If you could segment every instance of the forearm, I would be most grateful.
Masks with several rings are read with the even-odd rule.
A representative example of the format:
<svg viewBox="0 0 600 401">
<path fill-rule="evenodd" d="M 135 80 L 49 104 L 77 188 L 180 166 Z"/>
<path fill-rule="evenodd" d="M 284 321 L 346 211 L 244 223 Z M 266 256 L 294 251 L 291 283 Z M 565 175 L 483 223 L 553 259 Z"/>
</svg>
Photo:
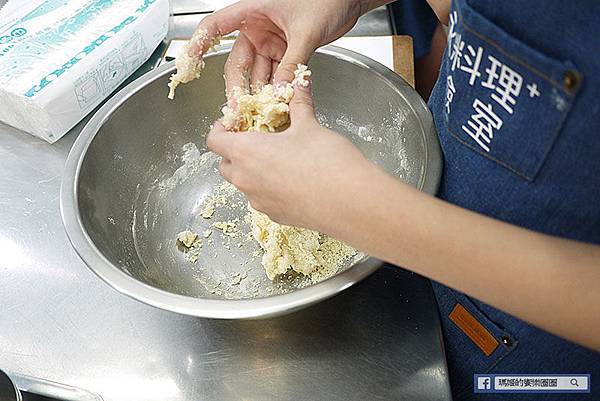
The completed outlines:
<svg viewBox="0 0 600 401">
<path fill-rule="evenodd" d="M 600 247 L 547 236 L 504 223 L 460 208 L 419 192 L 383 173 L 370 171 L 360 181 L 360 189 L 342 190 L 353 202 L 339 202 L 334 212 L 336 218 L 324 220 L 326 225 L 320 228 L 368 253 L 407 268 L 465 293 L 556 334 L 593 348 L 600 350 Z"/>
<path fill-rule="evenodd" d="M 450 5 L 451 7 L 451 0 L 427 0 L 428 3 L 433 10 L 440 21 L 441 22 L 446 25 L 448 24 Z"/>
</svg>

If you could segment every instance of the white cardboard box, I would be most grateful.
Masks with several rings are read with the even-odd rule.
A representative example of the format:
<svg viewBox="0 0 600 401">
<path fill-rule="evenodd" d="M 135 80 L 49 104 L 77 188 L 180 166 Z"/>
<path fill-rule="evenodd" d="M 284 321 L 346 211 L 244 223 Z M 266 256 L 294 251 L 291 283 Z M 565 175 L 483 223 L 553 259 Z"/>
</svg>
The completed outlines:
<svg viewBox="0 0 600 401">
<path fill-rule="evenodd" d="M 167 33 L 169 18 L 169 0 L 38 0 L 23 2 L 12 0 L 0 13 L 0 120 L 52 143 L 61 137 L 113 91 L 121 83 L 146 61 Z M 20 3 L 20 7 L 13 7 L 13 1 Z"/>
</svg>

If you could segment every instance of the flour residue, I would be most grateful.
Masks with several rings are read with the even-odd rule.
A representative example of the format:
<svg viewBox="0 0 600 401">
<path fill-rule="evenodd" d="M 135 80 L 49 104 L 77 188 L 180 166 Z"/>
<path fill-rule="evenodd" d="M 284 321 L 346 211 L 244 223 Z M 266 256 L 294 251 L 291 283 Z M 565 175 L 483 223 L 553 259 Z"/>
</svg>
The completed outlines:
<svg viewBox="0 0 600 401">
<path fill-rule="evenodd" d="M 161 191 L 168 191 L 173 189 L 178 185 L 184 184 L 188 178 L 196 174 L 201 170 L 211 168 L 218 164 L 221 159 L 221 157 L 210 151 L 201 153 L 198 148 L 194 143 L 188 143 L 182 146 L 183 155 L 181 157 L 182 165 L 176 169 L 172 176 L 157 182 L 157 188 Z"/>
</svg>

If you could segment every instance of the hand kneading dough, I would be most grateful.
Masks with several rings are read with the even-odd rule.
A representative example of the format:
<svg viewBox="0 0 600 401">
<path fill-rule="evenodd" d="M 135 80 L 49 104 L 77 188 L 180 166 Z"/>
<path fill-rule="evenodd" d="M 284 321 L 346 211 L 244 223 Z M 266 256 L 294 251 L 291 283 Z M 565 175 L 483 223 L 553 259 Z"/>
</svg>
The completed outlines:
<svg viewBox="0 0 600 401">
<path fill-rule="evenodd" d="M 297 84 L 306 87 L 310 84 L 307 79 L 311 74 L 306 65 L 298 64 L 294 80 L 281 86 L 275 86 L 271 84 L 264 85 L 255 93 L 251 94 L 238 87 L 233 88 L 232 93 L 234 107 L 226 106 L 222 109 L 223 116 L 222 123 L 228 130 L 237 131 L 248 131 L 277 132 L 286 128 L 289 122 L 289 105 L 294 92 L 293 86 Z"/>
<path fill-rule="evenodd" d="M 247 217 L 251 225 L 252 235 L 264 251 L 262 264 L 269 279 L 273 280 L 278 275 L 283 274 L 291 269 L 308 277 L 315 283 L 334 275 L 347 260 L 356 254 L 356 250 L 343 243 L 316 231 L 279 224 L 270 220 L 268 216 L 253 209 L 248 205 L 249 212 Z M 306 87 L 310 84 L 307 78 L 312 74 L 305 65 L 298 64 L 294 81 L 283 86 L 265 85 L 255 93 L 249 93 L 237 87 L 232 90 L 233 106 L 226 106 L 222 109 L 224 126 L 232 131 L 280 132 L 289 125 L 289 104 L 293 96 L 295 84 Z M 186 45 L 176 61 L 177 73 L 171 77 L 169 98 L 173 98 L 177 85 L 198 78 L 204 65 L 202 58 L 188 56 L 189 45 Z M 198 237 L 193 233 L 180 233 L 182 243 L 193 241 Z M 199 41 L 206 39 L 206 31 L 198 31 L 190 41 Z M 213 210 L 201 215 L 207 219 L 212 216 Z"/>
<path fill-rule="evenodd" d="M 282 225 L 272 221 L 268 216 L 255 210 L 248 206 L 252 235 L 264 251 L 262 264 L 269 279 L 273 280 L 277 275 L 284 274 L 290 269 L 309 277 L 314 282 L 330 277 L 337 272 L 344 262 L 356 253 L 354 249 L 330 237 L 312 230 Z M 293 97 L 294 85 L 309 86 L 307 79 L 311 74 L 306 65 L 298 65 L 293 83 L 277 88 L 270 84 L 263 87 L 255 94 L 245 93 L 238 88 L 233 90 L 234 108 L 226 106 L 223 110 L 223 125 L 230 130 L 244 131 L 279 132 L 289 124 L 289 103 Z"/>
<path fill-rule="evenodd" d="M 258 93 L 252 94 L 246 92 L 238 87 L 233 88 L 232 93 L 232 97 L 235 102 L 235 107 L 225 106 L 222 110 L 223 115 L 222 122 L 226 129 L 233 131 L 252 131 L 275 132 L 286 127 L 289 121 L 289 108 L 288 104 L 293 96 L 293 87 L 289 84 L 277 88 L 271 84 L 267 84 L 260 89 Z"/>
</svg>

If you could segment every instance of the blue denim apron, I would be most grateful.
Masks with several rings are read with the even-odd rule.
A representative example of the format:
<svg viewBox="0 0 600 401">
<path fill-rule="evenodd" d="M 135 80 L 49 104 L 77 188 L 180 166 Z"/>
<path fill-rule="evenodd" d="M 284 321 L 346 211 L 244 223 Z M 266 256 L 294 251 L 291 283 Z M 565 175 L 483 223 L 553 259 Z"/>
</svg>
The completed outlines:
<svg viewBox="0 0 600 401">
<path fill-rule="evenodd" d="M 561 0 L 454 0 L 451 10 L 448 43 L 439 79 L 430 100 L 445 159 L 445 168 L 439 197 L 457 205 L 523 227 L 552 235 L 600 244 L 600 2 L 596 0 L 569 2 Z M 433 283 L 441 314 L 451 383 L 455 400 L 600 400 L 600 354 L 566 341 L 447 287 Z M 473 377 L 474 373 L 591 373 L 592 394 L 473 394 Z M 488 356 L 449 316 L 459 303 L 496 339 L 498 345 Z"/>
</svg>

